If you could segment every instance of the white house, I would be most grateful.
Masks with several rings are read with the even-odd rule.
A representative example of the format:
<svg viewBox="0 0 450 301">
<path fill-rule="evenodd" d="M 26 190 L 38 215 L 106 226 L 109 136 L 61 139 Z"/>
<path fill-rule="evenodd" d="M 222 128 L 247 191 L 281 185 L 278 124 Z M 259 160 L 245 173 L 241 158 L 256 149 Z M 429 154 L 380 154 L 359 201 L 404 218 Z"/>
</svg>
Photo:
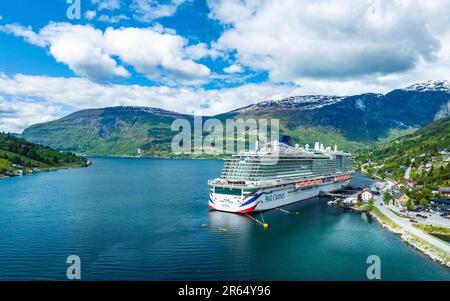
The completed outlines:
<svg viewBox="0 0 450 301">
<path fill-rule="evenodd" d="M 364 202 L 368 202 L 371 198 L 372 200 L 373 195 L 371 191 L 369 189 L 365 189 L 360 193 L 360 199 Z"/>
</svg>

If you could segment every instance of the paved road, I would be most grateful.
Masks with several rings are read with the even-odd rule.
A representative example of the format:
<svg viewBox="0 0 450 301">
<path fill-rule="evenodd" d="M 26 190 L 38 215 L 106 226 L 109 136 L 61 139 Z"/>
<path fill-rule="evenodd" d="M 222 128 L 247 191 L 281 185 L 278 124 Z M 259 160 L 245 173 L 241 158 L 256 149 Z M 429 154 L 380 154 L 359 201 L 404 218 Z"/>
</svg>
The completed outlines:
<svg viewBox="0 0 450 301">
<path fill-rule="evenodd" d="M 386 216 L 394 222 L 400 226 L 406 231 L 422 239 L 432 245 L 444 251 L 450 255 L 450 246 L 449 244 L 430 235 L 419 229 L 414 227 L 408 219 L 401 218 L 393 213 L 383 205 L 381 205 L 383 201 L 382 200 L 383 196 L 375 196 L 374 201 L 374 206 L 378 209 Z"/>
<path fill-rule="evenodd" d="M 410 164 L 406 171 L 405 172 L 404 178 L 407 180 L 409 180 L 410 176 L 411 169 L 413 164 L 415 160 L 415 158 L 412 158 L 410 162 Z"/>
</svg>

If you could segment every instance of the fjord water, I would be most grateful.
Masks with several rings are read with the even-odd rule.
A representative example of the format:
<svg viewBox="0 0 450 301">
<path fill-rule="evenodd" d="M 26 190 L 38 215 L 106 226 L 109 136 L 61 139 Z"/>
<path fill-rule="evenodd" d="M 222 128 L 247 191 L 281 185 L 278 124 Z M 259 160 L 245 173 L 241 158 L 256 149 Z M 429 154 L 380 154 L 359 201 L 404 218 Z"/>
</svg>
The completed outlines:
<svg viewBox="0 0 450 301">
<path fill-rule="evenodd" d="M 196 280 L 202 279 L 233 280 L 243 279 L 306 280 L 366 280 L 367 260 L 368 255 L 378 255 L 381 260 L 381 277 L 385 280 L 450 280 L 450 272 L 405 244 L 398 237 L 382 228 L 364 214 L 345 212 L 338 208 L 327 205 L 326 200 L 317 198 L 291 205 L 285 208 L 300 214 L 287 214 L 275 209 L 264 213 L 263 218 L 269 225 L 267 231 L 246 216 L 209 211 L 207 207 L 208 188 L 206 180 L 219 176 L 222 165 L 222 161 L 206 160 L 133 159 L 92 158 L 94 166 L 83 169 L 73 169 L 0 180 L 0 280 L 51 279 L 66 280 L 67 256 L 74 254 L 81 258 L 81 279 L 112 280 Z M 228 229 L 220 232 L 218 227 Z"/>
</svg>

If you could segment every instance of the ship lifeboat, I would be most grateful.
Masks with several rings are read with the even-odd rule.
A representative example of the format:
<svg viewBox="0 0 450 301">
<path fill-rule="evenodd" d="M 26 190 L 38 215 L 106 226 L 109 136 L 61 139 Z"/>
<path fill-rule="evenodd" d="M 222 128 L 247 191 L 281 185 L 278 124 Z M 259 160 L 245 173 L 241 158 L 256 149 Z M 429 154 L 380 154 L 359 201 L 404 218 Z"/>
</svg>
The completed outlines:
<svg viewBox="0 0 450 301">
<path fill-rule="evenodd" d="M 322 180 L 316 179 L 318 180 L 312 180 L 306 181 L 298 182 L 294 185 L 298 188 L 299 187 L 304 187 L 308 186 L 315 185 L 322 183 Z"/>
</svg>

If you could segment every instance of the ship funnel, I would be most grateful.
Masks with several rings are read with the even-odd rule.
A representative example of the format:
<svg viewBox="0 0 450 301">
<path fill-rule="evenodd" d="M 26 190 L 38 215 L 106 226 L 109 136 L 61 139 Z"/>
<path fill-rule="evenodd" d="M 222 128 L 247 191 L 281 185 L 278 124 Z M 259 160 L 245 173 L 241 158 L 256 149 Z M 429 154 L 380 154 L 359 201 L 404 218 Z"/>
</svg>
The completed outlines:
<svg viewBox="0 0 450 301">
<path fill-rule="evenodd" d="M 306 150 L 309 150 L 309 144 L 306 144 L 305 147 Z"/>
<path fill-rule="evenodd" d="M 320 146 L 319 142 L 316 142 L 314 147 L 315 148 L 313 149 L 318 151 L 320 147 Z"/>
<path fill-rule="evenodd" d="M 323 151 L 324 149 L 324 145 L 322 144 L 320 144 L 320 151 Z"/>
<path fill-rule="evenodd" d="M 334 148 L 334 152 L 337 152 L 337 144 L 335 144 Z"/>
<path fill-rule="evenodd" d="M 255 142 L 255 150 L 258 151 L 259 149 L 259 142 L 257 139 Z"/>
</svg>

